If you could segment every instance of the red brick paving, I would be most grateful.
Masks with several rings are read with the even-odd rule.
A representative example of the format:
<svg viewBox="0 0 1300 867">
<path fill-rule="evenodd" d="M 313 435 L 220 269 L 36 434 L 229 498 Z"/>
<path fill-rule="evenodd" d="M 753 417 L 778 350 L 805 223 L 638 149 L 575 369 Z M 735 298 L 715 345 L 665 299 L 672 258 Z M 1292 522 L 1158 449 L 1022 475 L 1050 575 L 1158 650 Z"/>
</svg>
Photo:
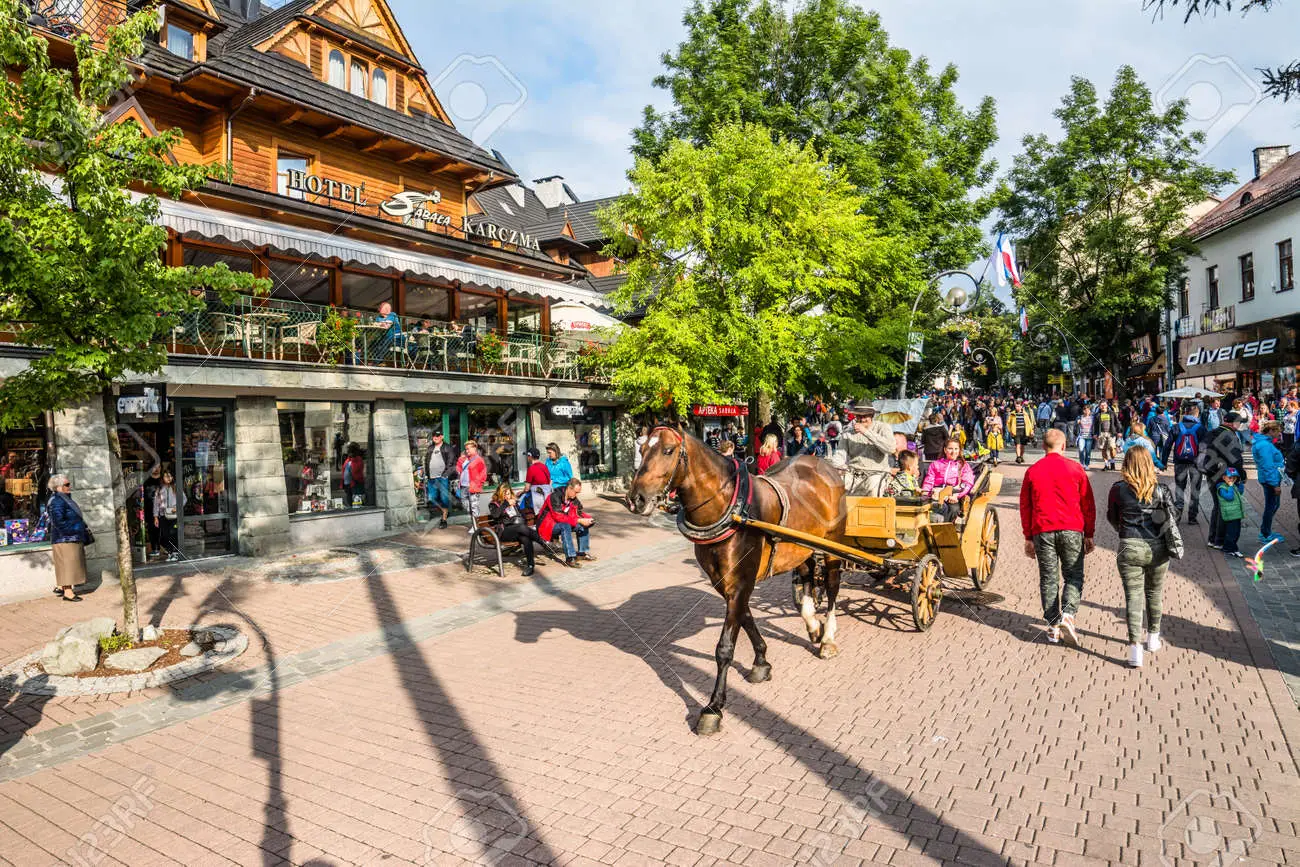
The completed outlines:
<svg viewBox="0 0 1300 867">
<path fill-rule="evenodd" d="M 1204 548 L 1193 543 L 1166 587 L 1166 647 L 1137 672 L 1124 669 L 1122 602 L 1109 527 L 1100 530 L 1085 589 L 1083 653 L 1042 643 L 1034 565 L 1021 554 L 1015 509 L 1003 508 L 1003 555 L 992 590 L 1006 597 L 993 608 L 971 609 L 951 598 L 930 634 L 913 633 L 903 599 L 849 589 L 841 603 L 839 658 L 825 662 L 812 655 L 782 579 L 761 586 L 756 601 L 773 668 L 773 682 L 754 686 L 733 675 L 723 734 L 700 740 L 689 729 L 710 687 L 721 606 L 690 559 L 679 555 L 455 632 L 115 746 L 0 786 L 0 858 L 13 863 L 355 863 L 787 864 L 791 863 L 1160 864 L 1162 832 L 1169 863 L 1210 864 L 1166 825 L 1186 799 L 1223 834 L 1250 833 L 1249 864 L 1299 862 L 1300 784 L 1290 745 L 1300 734 L 1294 716 L 1247 643 L 1233 595 Z M 499 578 L 466 579 L 456 566 L 317 586 L 242 585 L 235 603 L 265 631 L 276 654 L 292 652 L 438 609 L 500 586 Z M 0 650 L 12 656 L 31 648 L 66 615 L 54 601 L 0 609 Z M 602 540 L 598 551 L 631 550 L 665 536 L 607 508 L 601 524 L 625 535 Z M 57 699 L 42 706 L 37 731 L 112 707 L 112 703 Z M 218 581 L 186 579 L 167 619 L 197 616 Z M 150 795 L 116 825 L 114 807 L 144 780 Z M 1093 474 L 1099 500 L 1115 474 Z M 111 608 L 101 594 L 78 615 Z M 743 672 L 753 657 L 743 639 L 737 658 Z M 167 582 L 145 581 L 141 593 L 157 595 Z M 30 727 L 30 712 L 19 705 L 11 717 Z M 77 841 L 93 833 L 101 856 Z"/>
</svg>

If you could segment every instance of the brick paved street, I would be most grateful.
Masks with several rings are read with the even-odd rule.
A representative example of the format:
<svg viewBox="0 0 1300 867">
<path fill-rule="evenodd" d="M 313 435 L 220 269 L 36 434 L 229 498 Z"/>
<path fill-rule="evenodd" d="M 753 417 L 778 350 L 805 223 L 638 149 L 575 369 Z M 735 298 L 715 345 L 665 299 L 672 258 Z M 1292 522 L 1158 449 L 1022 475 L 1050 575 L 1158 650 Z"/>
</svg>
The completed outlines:
<svg viewBox="0 0 1300 867">
<path fill-rule="evenodd" d="M 1043 643 L 1034 566 L 1021 552 L 1015 503 L 1021 469 L 1008 465 L 1001 512 L 1004 546 L 989 608 L 950 597 L 931 633 L 914 633 L 903 597 L 846 591 L 837 659 L 814 657 L 781 577 L 759 587 L 757 612 L 773 666 L 773 681 L 755 686 L 733 676 L 723 733 L 701 740 L 690 729 L 711 685 L 721 607 L 678 534 L 599 503 L 598 564 L 577 572 L 545 565 L 530 583 L 509 568 L 506 579 L 399 553 L 407 548 L 456 550 L 465 537 L 453 530 L 397 537 L 373 555 L 369 575 L 321 583 L 275 583 L 254 569 L 141 581 L 142 610 L 167 624 L 234 623 L 250 634 L 250 651 L 225 670 L 176 688 L 116 697 L 0 697 L 0 861 L 16 864 L 360 864 L 447 863 L 696 864 L 882 863 L 1203 864 L 1300 862 L 1300 717 L 1231 565 L 1189 536 L 1189 558 L 1175 564 L 1166 592 L 1165 647 L 1140 672 L 1127 670 L 1114 532 L 1101 527 L 1079 618 L 1086 644 L 1081 653 Z M 38 646 L 66 619 L 114 611 L 116 588 L 104 587 L 75 609 L 51 599 L 0 608 L 0 653 L 4 662 Z M 1280 529 L 1295 530 L 1294 501 L 1286 498 Z M 1117 474 L 1094 473 L 1099 501 Z M 743 640 L 736 656 L 743 672 L 752 658 Z"/>
</svg>

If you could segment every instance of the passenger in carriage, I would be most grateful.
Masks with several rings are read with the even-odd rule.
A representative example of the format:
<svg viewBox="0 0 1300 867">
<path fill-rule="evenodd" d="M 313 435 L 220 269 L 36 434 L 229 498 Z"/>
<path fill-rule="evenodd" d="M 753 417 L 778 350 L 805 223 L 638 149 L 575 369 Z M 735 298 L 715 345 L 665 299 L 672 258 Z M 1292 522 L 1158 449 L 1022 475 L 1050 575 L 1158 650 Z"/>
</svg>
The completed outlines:
<svg viewBox="0 0 1300 867">
<path fill-rule="evenodd" d="M 898 470 L 889 481 L 887 488 L 888 495 L 896 498 L 903 497 L 915 498 L 920 496 L 920 480 L 918 476 L 919 459 L 917 454 L 909 449 L 899 452 L 897 460 L 899 464 Z"/>
<path fill-rule="evenodd" d="M 945 497 L 940 505 L 944 521 L 949 522 L 955 521 L 962 514 L 962 501 L 968 499 L 973 489 L 975 480 L 973 470 L 962 456 L 961 442 L 956 438 L 950 438 L 946 444 L 941 458 L 930 464 L 922 489 L 922 495 L 926 497 L 937 497 L 945 490 L 950 490 L 949 495 Z"/>
</svg>

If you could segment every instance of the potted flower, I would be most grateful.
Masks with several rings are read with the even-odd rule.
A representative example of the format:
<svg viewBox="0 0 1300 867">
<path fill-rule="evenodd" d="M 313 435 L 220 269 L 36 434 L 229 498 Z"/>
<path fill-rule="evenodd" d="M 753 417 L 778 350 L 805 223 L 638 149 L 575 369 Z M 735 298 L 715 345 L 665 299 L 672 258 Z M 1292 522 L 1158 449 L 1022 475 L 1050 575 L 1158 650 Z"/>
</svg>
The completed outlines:
<svg viewBox="0 0 1300 867">
<path fill-rule="evenodd" d="M 316 342 L 322 356 L 322 360 L 331 365 L 337 365 L 340 358 L 353 352 L 357 333 L 357 321 L 339 313 L 335 310 L 331 309 L 317 331 Z"/>
<path fill-rule="evenodd" d="M 498 368 L 502 361 L 504 350 L 504 342 L 498 333 L 494 331 L 489 331 L 478 337 L 476 349 L 480 363 L 487 371 L 492 371 Z"/>
</svg>

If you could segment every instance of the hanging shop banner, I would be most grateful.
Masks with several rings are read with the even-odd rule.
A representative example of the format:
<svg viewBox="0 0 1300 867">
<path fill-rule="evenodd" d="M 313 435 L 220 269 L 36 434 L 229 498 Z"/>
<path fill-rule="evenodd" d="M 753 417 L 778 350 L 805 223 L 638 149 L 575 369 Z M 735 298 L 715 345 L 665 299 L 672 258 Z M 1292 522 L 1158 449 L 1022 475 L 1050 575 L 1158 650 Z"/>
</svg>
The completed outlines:
<svg viewBox="0 0 1300 867">
<path fill-rule="evenodd" d="M 693 405 L 692 414 L 699 417 L 709 418 L 732 417 L 740 417 L 749 415 L 748 405 Z"/>
</svg>

